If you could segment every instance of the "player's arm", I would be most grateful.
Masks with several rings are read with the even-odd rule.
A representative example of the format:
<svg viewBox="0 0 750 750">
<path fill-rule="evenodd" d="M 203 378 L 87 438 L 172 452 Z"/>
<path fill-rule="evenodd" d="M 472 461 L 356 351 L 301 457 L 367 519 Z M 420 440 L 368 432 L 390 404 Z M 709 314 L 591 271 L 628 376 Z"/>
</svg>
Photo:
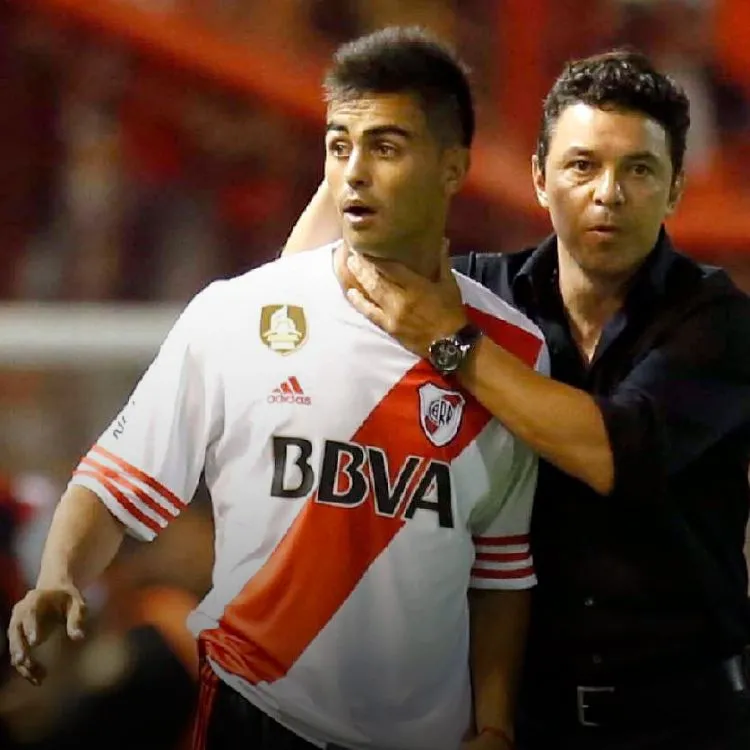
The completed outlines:
<svg viewBox="0 0 750 750">
<path fill-rule="evenodd" d="M 472 589 L 469 593 L 471 628 L 471 666 L 474 700 L 474 720 L 477 736 L 490 735 L 501 740 L 504 736 L 511 740 L 514 736 L 513 730 L 516 692 L 522 660 L 529 617 L 530 597 L 528 590 L 508 591 Z"/>
<path fill-rule="evenodd" d="M 524 654 L 530 607 L 530 589 L 536 582 L 528 532 L 537 476 L 538 458 L 521 441 L 503 440 L 499 425 L 496 429 L 500 448 L 509 460 L 496 460 L 494 468 L 493 484 L 487 499 L 472 515 L 469 523 L 474 531 L 475 557 L 469 594 L 471 626 L 470 654 L 474 700 L 475 729 L 484 746 L 494 738 L 498 747 L 506 747 L 513 738 L 517 688 Z"/>
<path fill-rule="evenodd" d="M 212 294 L 207 289 L 192 301 L 170 332 L 126 406 L 81 461 L 58 508 L 49 533 L 37 585 L 15 606 L 9 630 L 9 641 L 18 671 L 34 683 L 43 678 L 44 670 L 31 654 L 57 627 L 64 626 L 71 637 L 81 637 L 84 605 L 80 589 L 99 575 L 114 557 L 125 532 L 144 540 L 154 539 L 191 500 L 204 464 L 206 448 L 221 422 L 218 412 L 219 396 L 212 398 L 207 365 L 206 330 L 218 322 L 210 316 Z"/>
<path fill-rule="evenodd" d="M 341 223 L 331 195 L 324 179 L 319 186 L 316 192 L 297 221 L 280 254 L 284 256 L 319 247 L 341 238 Z"/>
<path fill-rule="evenodd" d="M 64 494 L 55 511 L 44 548 L 36 587 L 42 589 L 64 588 L 70 586 L 81 589 L 93 581 L 105 570 L 119 549 L 125 534 L 125 526 L 114 517 L 94 492 L 82 486 L 70 486 Z"/>
<path fill-rule="evenodd" d="M 114 558 L 123 539 L 125 529 L 89 489 L 74 486 L 68 489 L 57 506 L 44 548 L 37 584 L 15 607 L 9 626 L 8 637 L 11 660 L 22 676 L 37 684 L 44 676 L 44 667 L 33 657 L 32 648 L 45 640 L 56 626 L 63 625 L 70 639 L 78 639 L 83 636 L 85 620 L 85 602 L 80 592 L 84 586 L 99 576 Z"/>
</svg>

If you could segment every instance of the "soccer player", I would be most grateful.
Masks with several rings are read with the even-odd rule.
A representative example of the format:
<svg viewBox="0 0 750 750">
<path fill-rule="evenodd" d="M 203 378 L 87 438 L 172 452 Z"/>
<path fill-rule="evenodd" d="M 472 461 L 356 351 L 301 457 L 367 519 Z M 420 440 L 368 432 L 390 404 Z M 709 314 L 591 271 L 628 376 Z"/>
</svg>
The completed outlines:
<svg viewBox="0 0 750 750">
<path fill-rule="evenodd" d="M 459 387 L 453 377 L 484 336 L 492 339 L 538 370 L 546 370 L 546 352 L 540 332 L 515 310 L 466 277 L 457 277 L 469 322 L 456 336 L 435 343 L 427 359 L 413 355 L 356 311 L 346 296 L 353 280 L 347 262 L 356 255 L 400 262 L 429 279 L 440 271 L 447 211 L 466 174 L 475 122 L 467 76 L 451 51 L 417 29 L 387 29 L 341 47 L 327 78 L 326 178 L 344 221 L 344 241 L 271 263 L 238 278 L 212 283 L 188 305 L 125 407 L 78 466 L 52 525 L 37 586 L 16 607 L 10 629 L 14 663 L 31 680 L 43 676 L 32 650 L 56 624 L 66 623 L 71 637 L 81 634 L 82 587 L 112 559 L 125 531 L 150 541 L 188 504 L 202 471 L 211 492 L 216 526 L 216 557 L 212 589 L 189 619 L 202 656 L 201 695 L 194 750 L 334 747 L 415 750 L 457 750 L 470 729 L 468 748 L 506 750 L 512 746 L 513 697 L 528 615 L 528 589 L 536 582 L 527 534 L 537 466 L 536 456 Z"/>
</svg>

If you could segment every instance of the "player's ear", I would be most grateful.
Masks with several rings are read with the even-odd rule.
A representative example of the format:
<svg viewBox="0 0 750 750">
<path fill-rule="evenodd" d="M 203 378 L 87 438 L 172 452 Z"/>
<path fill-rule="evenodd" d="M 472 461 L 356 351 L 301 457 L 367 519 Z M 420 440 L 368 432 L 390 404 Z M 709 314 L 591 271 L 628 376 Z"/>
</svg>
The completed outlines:
<svg viewBox="0 0 750 750">
<path fill-rule="evenodd" d="M 443 157 L 443 183 L 446 194 L 451 197 L 460 191 L 464 184 L 470 167 L 470 153 L 468 148 L 461 146 L 452 146 L 444 150 Z"/>
<path fill-rule="evenodd" d="M 543 166 L 536 154 L 532 156 L 532 179 L 538 203 L 544 208 L 548 208 L 548 201 L 546 189 L 546 177 Z"/>
</svg>

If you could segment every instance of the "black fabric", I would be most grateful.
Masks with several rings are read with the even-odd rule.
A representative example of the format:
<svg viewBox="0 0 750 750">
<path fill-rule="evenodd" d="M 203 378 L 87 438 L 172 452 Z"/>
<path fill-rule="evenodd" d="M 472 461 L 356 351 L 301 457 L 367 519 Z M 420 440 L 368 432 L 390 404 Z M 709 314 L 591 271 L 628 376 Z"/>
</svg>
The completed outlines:
<svg viewBox="0 0 750 750">
<path fill-rule="evenodd" d="M 702 593 L 709 618 L 715 621 L 720 637 L 728 642 L 747 643 L 750 632 L 750 602 L 744 589 L 740 592 L 732 587 L 716 560 L 707 550 L 683 513 L 680 503 L 670 496 L 667 484 L 667 471 L 661 471 L 657 468 L 654 473 L 661 484 L 656 491 L 665 502 L 656 504 L 657 514 L 661 514 L 666 528 L 682 552 L 691 577 L 699 583 L 698 591 Z M 688 317 L 700 314 L 702 310 L 733 295 L 733 289 L 724 274 L 714 274 L 705 279 L 694 267 L 690 273 L 685 275 L 684 285 L 667 311 L 662 315 L 638 338 L 633 350 L 634 359 L 641 359 L 671 335 Z M 605 413 L 609 407 L 606 399 L 599 399 L 599 405 Z"/>
<path fill-rule="evenodd" d="M 556 719 L 555 706 L 543 706 L 552 720 L 545 722 L 536 722 L 533 726 L 521 724 L 517 729 L 517 750 L 746 750 L 750 745 L 750 697 L 747 693 L 730 696 L 721 708 L 697 704 L 689 700 L 669 706 L 669 710 L 679 714 L 676 721 L 667 713 L 664 721 L 645 726 L 636 720 L 631 726 L 626 723 L 613 727 L 583 727 L 576 725 L 561 725 Z M 631 714 L 637 717 L 639 708 L 632 707 Z"/>
<path fill-rule="evenodd" d="M 310 750 L 317 747 L 290 731 L 258 709 L 224 682 L 219 681 L 211 710 L 206 739 L 206 750 L 281 750 Z"/>
<path fill-rule="evenodd" d="M 530 686 L 527 696 L 546 706 L 549 723 L 635 730 L 683 722 L 688 705 L 701 714 L 713 713 L 717 715 L 739 693 L 750 695 L 743 657 L 739 655 L 726 660 L 696 667 L 688 665 L 681 671 L 670 670 L 662 676 L 656 665 L 647 682 L 634 680 L 613 685 L 578 685 L 554 678 L 544 683 Z"/>
<path fill-rule="evenodd" d="M 6 726 L 2 718 L 0 716 L 0 749 L 5 750 L 18 750 L 21 746 L 17 744 L 11 735 L 10 728 Z"/>
</svg>

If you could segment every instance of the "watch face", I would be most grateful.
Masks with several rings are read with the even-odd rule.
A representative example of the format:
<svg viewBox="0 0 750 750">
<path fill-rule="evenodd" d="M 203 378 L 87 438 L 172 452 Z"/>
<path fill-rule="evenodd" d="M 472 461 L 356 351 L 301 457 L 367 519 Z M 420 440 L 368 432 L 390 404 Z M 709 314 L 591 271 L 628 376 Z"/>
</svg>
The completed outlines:
<svg viewBox="0 0 750 750">
<path fill-rule="evenodd" d="M 457 368 L 461 358 L 461 351 L 455 343 L 449 340 L 437 341 L 431 352 L 431 357 L 436 368 L 442 372 L 449 372 Z"/>
</svg>

